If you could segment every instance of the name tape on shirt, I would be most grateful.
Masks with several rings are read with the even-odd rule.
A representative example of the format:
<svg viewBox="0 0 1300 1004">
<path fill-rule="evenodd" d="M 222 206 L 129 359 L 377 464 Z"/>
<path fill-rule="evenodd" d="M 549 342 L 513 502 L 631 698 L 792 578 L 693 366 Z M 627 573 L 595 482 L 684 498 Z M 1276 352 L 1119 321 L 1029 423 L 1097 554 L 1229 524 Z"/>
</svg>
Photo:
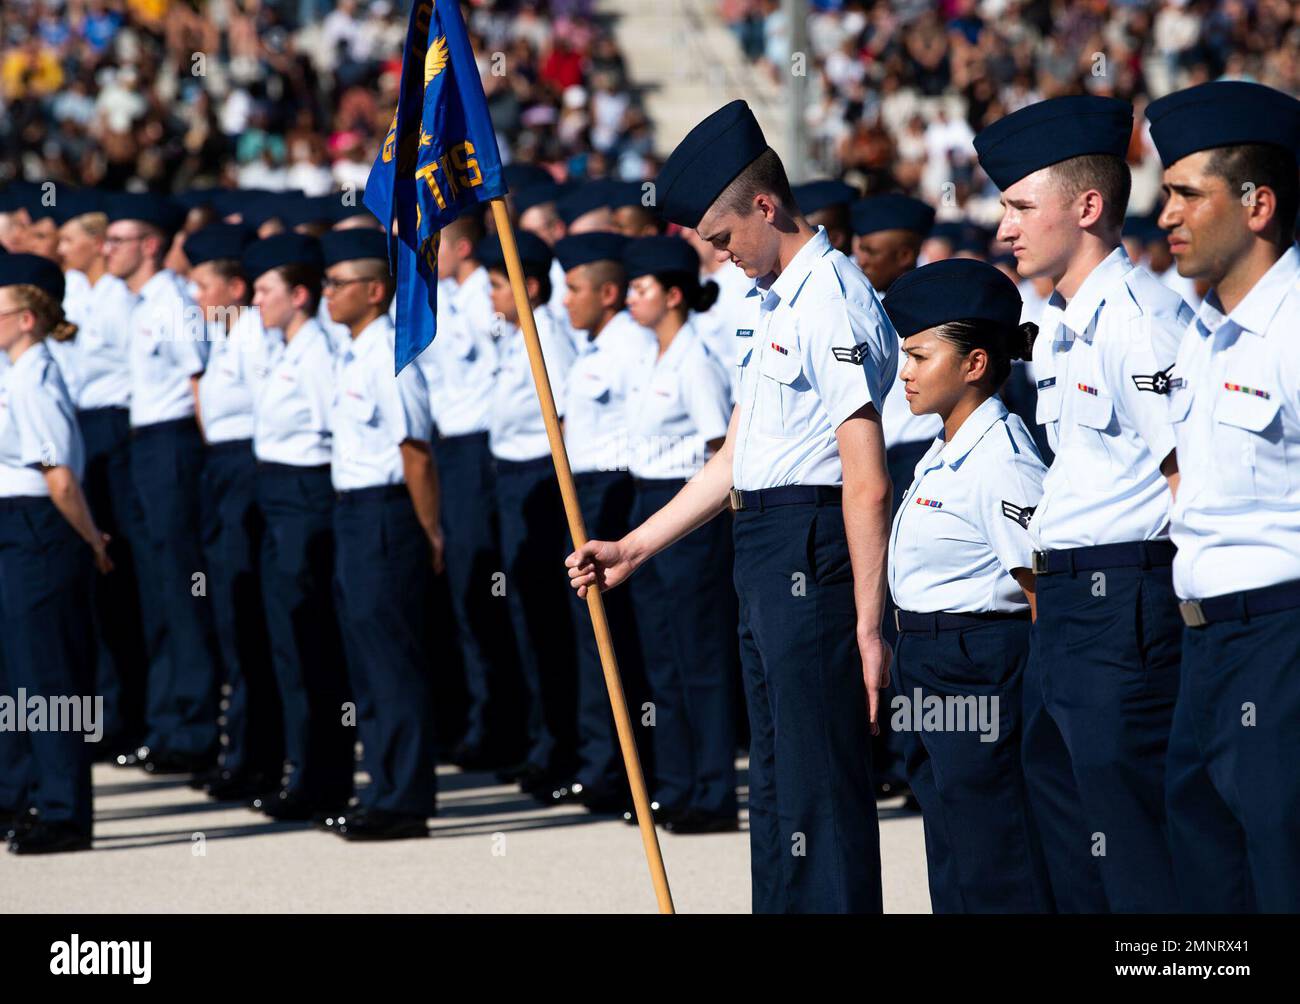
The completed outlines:
<svg viewBox="0 0 1300 1004">
<path fill-rule="evenodd" d="M 1037 389 L 1041 390 L 1055 386 L 1057 378 L 1053 377 L 1042 379 L 1037 381 Z"/>
<path fill-rule="evenodd" d="M 856 343 L 851 349 L 846 347 L 833 347 L 832 351 L 835 359 L 856 366 L 861 366 L 868 354 L 869 350 L 867 343 Z"/>
<path fill-rule="evenodd" d="M 738 328 L 735 332 L 736 337 L 752 337 L 755 329 L 745 328 Z"/>
<path fill-rule="evenodd" d="M 1182 386 L 1183 382 L 1182 378 L 1172 378 L 1171 374 L 1174 367 L 1172 365 L 1151 375 L 1133 375 L 1132 379 L 1139 391 L 1146 391 L 1168 396 L 1172 389 Z"/>
<path fill-rule="evenodd" d="M 1027 529 L 1035 511 L 1036 507 L 1032 506 L 1024 507 L 1018 506 L 1008 501 L 1002 500 L 1003 515 Z"/>
</svg>

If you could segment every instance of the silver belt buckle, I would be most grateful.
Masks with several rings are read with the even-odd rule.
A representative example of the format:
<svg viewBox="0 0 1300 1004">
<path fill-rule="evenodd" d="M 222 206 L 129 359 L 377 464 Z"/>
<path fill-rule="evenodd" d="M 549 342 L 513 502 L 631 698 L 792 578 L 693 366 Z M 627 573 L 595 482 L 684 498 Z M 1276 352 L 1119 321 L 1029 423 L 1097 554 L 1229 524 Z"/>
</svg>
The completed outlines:
<svg viewBox="0 0 1300 1004">
<path fill-rule="evenodd" d="M 1209 624 L 1199 600 L 1187 600 L 1179 602 L 1179 610 L 1185 625 L 1189 627 L 1202 627 Z"/>
<path fill-rule="evenodd" d="M 1037 575 L 1048 573 L 1048 551 L 1034 551 L 1032 555 L 1032 572 Z"/>
<path fill-rule="evenodd" d="M 901 634 L 901 623 L 900 610 L 896 607 L 893 612 L 894 617 L 896 634 Z"/>
<path fill-rule="evenodd" d="M 729 496 L 729 502 L 730 508 L 733 512 L 744 509 L 744 504 L 740 490 L 733 487 L 730 491 Z"/>
</svg>

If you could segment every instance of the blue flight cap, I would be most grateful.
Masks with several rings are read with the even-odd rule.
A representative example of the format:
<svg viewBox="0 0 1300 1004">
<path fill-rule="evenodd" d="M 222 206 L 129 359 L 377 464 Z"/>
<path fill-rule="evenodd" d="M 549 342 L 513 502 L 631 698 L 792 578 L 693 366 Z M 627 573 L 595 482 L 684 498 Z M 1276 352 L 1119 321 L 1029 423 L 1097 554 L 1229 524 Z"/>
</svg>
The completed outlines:
<svg viewBox="0 0 1300 1004">
<path fill-rule="evenodd" d="M 989 231 L 977 225 L 968 223 L 963 227 L 954 247 L 954 251 L 970 251 L 987 257 L 992 236 Z"/>
<path fill-rule="evenodd" d="M 981 167 L 998 188 L 1004 191 L 1019 180 L 1045 167 L 1077 156 L 1103 154 L 1125 157 L 1132 133 L 1133 108 L 1128 102 L 1113 98 L 1084 95 L 1055 98 L 1031 104 L 998 120 L 981 131 L 973 140 Z"/>
<path fill-rule="evenodd" d="M 629 280 L 645 275 L 663 275 L 684 273 L 698 277 L 700 270 L 700 258 L 694 247 L 680 237 L 663 235 L 638 238 L 630 242 L 625 249 L 623 259 L 626 276 Z"/>
<path fill-rule="evenodd" d="M 256 238 L 254 232 L 242 224 L 215 223 L 204 227 L 186 236 L 182 250 L 192 267 L 209 261 L 227 259 L 239 261 L 246 247 Z"/>
<path fill-rule="evenodd" d="M 654 209 L 653 205 L 648 206 L 643 203 L 644 182 L 633 181 L 625 182 L 612 182 L 608 184 L 609 196 L 609 206 L 613 209 L 628 207 L 640 208 L 652 213 Z"/>
<path fill-rule="evenodd" d="M 221 197 L 221 194 L 230 190 L 218 188 L 203 188 L 199 189 L 190 189 L 172 196 L 173 200 L 188 210 L 210 205 L 214 210 L 220 211 L 217 204 Z"/>
<path fill-rule="evenodd" d="M 104 211 L 104 193 L 92 188 L 69 190 L 61 187 L 57 194 L 56 205 L 52 207 L 51 216 L 59 227 L 69 221 L 85 214 Z"/>
<path fill-rule="evenodd" d="M 1242 81 L 1214 81 L 1172 93 L 1151 103 L 1146 110 L 1152 138 L 1164 166 L 1168 166 L 1193 153 L 1212 148 L 1248 144 L 1264 144 L 1283 148 L 1295 157 L 1300 156 L 1300 101 L 1280 91 L 1260 84 Z"/>
<path fill-rule="evenodd" d="M 553 256 L 551 250 L 542 239 L 527 231 L 519 231 L 514 235 L 525 275 L 538 278 L 548 278 Z M 505 259 L 498 235 L 492 234 L 480 241 L 476 248 L 475 258 L 488 269 L 506 270 Z"/>
<path fill-rule="evenodd" d="M 562 193 L 561 187 L 553 181 L 548 181 L 544 183 L 529 186 L 511 194 L 512 201 L 517 213 L 521 214 L 530 209 L 543 204 L 557 201 Z"/>
<path fill-rule="evenodd" d="M 279 214 L 279 218 L 284 226 L 291 229 L 299 225 L 316 224 L 332 225 L 334 220 L 335 204 L 341 200 L 341 194 L 329 194 L 320 196 L 293 198 L 286 200 Z"/>
<path fill-rule="evenodd" d="M 64 296 L 64 275 L 56 263 L 45 257 L 23 253 L 0 255 L 0 287 L 19 285 L 32 285 L 44 291 L 57 303 L 61 304 Z"/>
<path fill-rule="evenodd" d="M 685 227 L 695 228 L 714 202 L 739 174 L 769 148 L 757 121 L 745 100 L 736 100 L 715 112 L 694 127 L 672 152 L 660 171 L 656 181 L 656 195 L 660 216 Z"/>
<path fill-rule="evenodd" d="M 122 220 L 133 220 L 153 226 L 171 236 L 184 225 L 187 209 L 166 197 L 152 194 L 122 193 L 112 193 L 105 198 L 104 209 L 110 222 Z"/>
<path fill-rule="evenodd" d="M 882 305 L 900 337 L 904 338 L 944 323 L 960 320 L 987 320 L 1003 325 L 1009 330 L 1018 328 L 1022 310 L 1022 300 L 1015 283 L 993 265 L 973 259 L 953 258 L 925 265 L 901 276 L 892 284 L 882 300 Z"/>
<path fill-rule="evenodd" d="M 613 183 L 603 180 L 597 180 L 584 183 L 571 192 L 557 198 L 556 207 L 557 213 L 567 226 L 588 212 L 610 207 L 613 196 Z"/>
<path fill-rule="evenodd" d="M 833 180 L 819 180 L 793 186 L 792 193 L 801 213 L 806 216 L 837 205 L 841 205 L 847 208 L 861 196 L 859 190 L 843 181 Z"/>
<path fill-rule="evenodd" d="M 533 186 L 555 183 L 553 177 L 549 171 L 539 165 L 521 162 L 504 165 L 502 169 L 502 174 L 509 192 L 514 193 Z"/>
<path fill-rule="evenodd" d="M 322 235 L 320 242 L 326 268 L 347 261 L 362 259 L 381 259 L 387 266 L 389 255 L 389 237 L 384 231 L 364 228 L 330 231 Z"/>
<path fill-rule="evenodd" d="M 965 224 L 960 221 L 949 220 L 934 223 L 927 237 L 949 241 L 955 248 L 963 238 L 965 231 Z"/>
<path fill-rule="evenodd" d="M 904 230 L 924 237 L 929 234 L 934 223 L 935 210 L 924 201 L 896 193 L 887 193 L 869 197 L 853 203 L 850 208 L 851 227 L 854 235 L 861 236 L 888 230 Z"/>
<path fill-rule="evenodd" d="M 39 201 L 40 187 L 34 183 L 21 180 L 13 180 L 0 191 L 0 212 L 8 213 L 26 209 L 34 202 Z"/>
<path fill-rule="evenodd" d="M 599 261 L 613 261 L 621 264 L 624 250 L 629 241 L 627 237 L 619 234 L 607 232 L 594 232 L 566 237 L 558 241 L 553 248 L 554 255 L 560 262 L 565 271 L 583 265 Z"/>
<path fill-rule="evenodd" d="M 320 241 L 307 235 L 292 233 L 281 233 L 249 244 L 244 250 L 241 261 L 245 273 L 252 282 L 271 269 L 287 265 L 304 265 L 320 270 L 325 267 Z"/>
</svg>

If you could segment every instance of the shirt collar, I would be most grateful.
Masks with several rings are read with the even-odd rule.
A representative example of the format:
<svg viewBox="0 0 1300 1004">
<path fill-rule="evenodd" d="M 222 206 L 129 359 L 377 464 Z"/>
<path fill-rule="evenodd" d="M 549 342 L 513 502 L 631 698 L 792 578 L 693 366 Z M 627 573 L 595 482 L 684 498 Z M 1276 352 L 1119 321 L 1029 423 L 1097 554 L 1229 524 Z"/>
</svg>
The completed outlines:
<svg viewBox="0 0 1300 1004">
<path fill-rule="evenodd" d="M 175 274 L 167 269 L 161 269 L 152 276 L 141 288 L 138 295 L 142 298 L 147 298 L 170 287 L 175 288 Z"/>
<path fill-rule="evenodd" d="M 1009 411 L 998 395 L 993 395 L 984 401 L 961 425 L 951 441 L 944 446 L 939 455 L 951 469 L 956 470 L 993 425 L 1005 419 Z"/>
<path fill-rule="evenodd" d="M 1134 267 L 1122 245 L 1117 247 L 1090 272 L 1068 303 L 1055 289 L 1048 301 L 1063 311 L 1062 325 L 1070 333 L 1060 340 L 1067 340 L 1072 336 L 1081 336 L 1090 341 L 1092 336 L 1088 332 L 1094 317 L 1113 289 Z"/>
<path fill-rule="evenodd" d="M 480 264 L 465 280 L 454 288 L 451 296 L 452 304 L 458 312 L 464 310 L 467 305 L 475 299 L 488 294 L 490 283 L 487 269 Z"/>
<path fill-rule="evenodd" d="M 366 326 L 356 337 L 351 339 L 346 352 L 354 359 L 361 359 L 371 351 L 375 345 L 383 344 L 384 339 L 383 334 L 392 328 L 391 320 L 386 312 Z"/>
<path fill-rule="evenodd" d="M 1261 336 L 1265 335 L 1273 319 L 1289 292 L 1300 284 L 1300 245 L 1293 244 L 1267 271 L 1230 314 L 1224 315 L 1216 290 L 1210 290 L 1198 311 L 1196 324 L 1204 336 L 1213 333 L 1226 321 L 1231 321 L 1241 330 Z"/>
<path fill-rule="evenodd" d="M 283 340 L 283 331 L 280 332 L 281 342 L 284 347 L 284 359 L 287 361 L 299 359 L 308 349 L 311 343 L 316 337 L 325 338 L 324 332 L 317 321 L 313 318 L 309 318 L 303 325 L 292 340 L 286 343 Z"/>
<path fill-rule="evenodd" d="M 796 254 L 783 271 L 764 288 L 764 278 L 757 281 L 755 287 L 759 294 L 769 297 L 775 297 L 777 302 L 792 302 L 798 295 L 809 276 L 814 265 L 818 260 L 833 250 L 824 227 L 819 225 L 816 232 Z"/>
<path fill-rule="evenodd" d="M 52 359 L 49 349 L 43 339 L 31 345 L 12 366 L 12 372 L 18 373 L 24 370 L 42 366 Z"/>
</svg>

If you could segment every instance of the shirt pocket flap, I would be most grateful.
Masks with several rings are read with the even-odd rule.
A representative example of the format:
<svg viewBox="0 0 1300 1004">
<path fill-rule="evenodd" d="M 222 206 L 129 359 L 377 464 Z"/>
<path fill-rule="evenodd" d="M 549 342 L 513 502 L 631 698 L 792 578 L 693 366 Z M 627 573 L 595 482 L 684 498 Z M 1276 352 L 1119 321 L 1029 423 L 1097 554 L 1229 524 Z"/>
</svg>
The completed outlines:
<svg viewBox="0 0 1300 1004">
<path fill-rule="evenodd" d="M 1272 424 L 1279 411 L 1279 402 L 1271 396 L 1264 397 L 1251 393 L 1227 390 L 1222 390 L 1215 405 L 1214 419 L 1218 422 L 1256 433 L 1262 433 Z"/>
<path fill-rule="evenodd" d="M 769 346 L 760 360 L 760 373 L 780 383 L 788 385 L 794 383 L 799 376 L 802 368 L 800 358 L 791 350 L 781 351 L 773 347 Z"/>
<path fill-rule="evenodd" d="M 1074 406 L 1075 418 L 1078 424 L 1102 432 L 1110 426 L 1114 412 L 1113 401 L 1109 396 L 1079 390 Z"/>
<path fill-rule="evenodd" d="M 573 381 L 573 389 L 583 397 L 593 400 L 600 400 L 608 396 L 609 388 L 607 378 L 594 374 L 585 374 Z"/>
<path fill-rule="evenodd" d="M 735 365 L 742 368 L 748 364 L 753 353 L 753 345 L 747 342 L 741 344 L 736 354 Z"/>
<path fill-rule="evenodd" d="M 375 402 L 368 398 L 360 395 L 353 391 L 344 391 L 344 405 L 349 417 L 362 424 L 371 424 L 376 415 L 377 409 Z"/>
</svg>

